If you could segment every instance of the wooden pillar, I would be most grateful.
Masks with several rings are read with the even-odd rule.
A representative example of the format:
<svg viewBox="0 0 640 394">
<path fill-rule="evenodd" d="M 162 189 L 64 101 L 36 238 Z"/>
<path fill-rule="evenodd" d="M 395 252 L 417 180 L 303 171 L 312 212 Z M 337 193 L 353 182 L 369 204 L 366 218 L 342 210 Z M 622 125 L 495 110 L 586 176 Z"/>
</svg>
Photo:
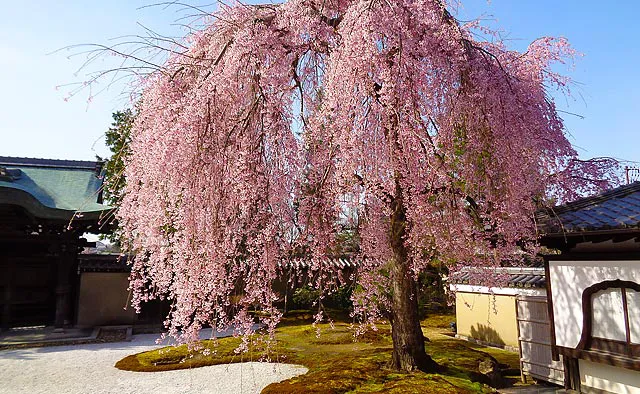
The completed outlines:
<svg viewBox="0 0 640 394">
<path fill-rule="evenodd" d="M 70 295 L 71 291 L 70 275 L 77 256 L 77 248 L 74 242 L 67 239 L 66 242 L 60 243 L 57 266 L 56 299 L 56 306 L 54 326 L 57 330 L 61 330 L 66 326 L 71 325 L 71 312 L 70 303 L 71 299 Z"/>
<path fill-rule="evenodd" d="M 12 295 L 12 286 L 14 273 L 15 261 L 10 258 L 7 262 L 7 270 L 5 273 L 5 280 L 3 284 L 4 288 L 4 294 L 0 295 L 4 298 L 3 307 L 1 312 L 2 316 L 0 328 L 0 331 L 4 331 L 10 328 L 11 315 Z"/>
<path fill-rule="evenodd" d="M 579 393 L 583 391 L 581 391 L 581 386 L 579 368 L 579 359 L 566 356 L 563 356 L 563 360 L 565 376 L 565 389 L 574 391 Z"/>
</svg>

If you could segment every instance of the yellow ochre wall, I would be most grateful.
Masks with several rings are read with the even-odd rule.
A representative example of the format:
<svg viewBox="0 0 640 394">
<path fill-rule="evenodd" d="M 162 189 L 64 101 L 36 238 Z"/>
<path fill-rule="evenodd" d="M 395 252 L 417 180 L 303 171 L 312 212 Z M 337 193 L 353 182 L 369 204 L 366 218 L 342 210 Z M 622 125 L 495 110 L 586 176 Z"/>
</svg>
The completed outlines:
<svg viewBox="0 0 640 394">
<path fill-rule="evenodd" d="M 509 295 L 498 295 L 456 292 L 456 304 L 457 334 L 466 337 L 475 339 L 493 345 L 502 347 L 507 346 L 518 348 L 518 338 L 516 314 L 516 297 Z"/>
</svg>

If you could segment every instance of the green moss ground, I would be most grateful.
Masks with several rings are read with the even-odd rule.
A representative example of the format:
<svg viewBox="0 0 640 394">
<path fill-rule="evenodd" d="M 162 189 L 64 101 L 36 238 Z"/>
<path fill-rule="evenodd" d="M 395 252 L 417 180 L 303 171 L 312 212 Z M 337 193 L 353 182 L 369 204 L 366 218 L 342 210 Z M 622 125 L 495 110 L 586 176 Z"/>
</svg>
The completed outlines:
<svg viewBox="0 0 640 394">
<path fill-rule="evenodd" d="M 322 334 L 316 338 L 316 331 L 310 324 L 310 314 L 294 313 L 285 318 L 276 333 L 277 345 L 266 354 L 264 345 L 258 338 L 251 344 L 249 352 L 240 355 L 234 352 L 241 340 L 234 338 L 224 338 L 215 342 L 203 341 L 202 346 L 216 353 L 211 355 L 203 355 L 201 351 L 190 351 L 186 346 L 170 347 L 128 356 L 116 363 L 116 367 L 125 370 L 151 372 L 258 360 L 267 357 L 274 361 L 304 365 L 309 369 L 308 373 L 266 387 L 262 393 L 280 394 L 293 393 L 484 393 L 493 392 L 492 388 L 481 383 L 484 377 L 478 372 L 478 365 L 481 361 L 493 358 L 505 368 L 518 369 L 518 355 L 497 349 L 491 349 L 452 338 L 445 334 L 454 316 L 448 315 L 433 316 L 423 321 L 423 330 L 430 341 L 426 346 L 426 350 L 442 368 L 439 373 L 399 373 L 388 368 L 391 357 L 392 346 L 389 326 L 382 324 L 377 332 L 369 332 L 355 342 L 348 323 L 336 322 L 334 330 L 327 324 L 318 325 Z"/>
</svg>

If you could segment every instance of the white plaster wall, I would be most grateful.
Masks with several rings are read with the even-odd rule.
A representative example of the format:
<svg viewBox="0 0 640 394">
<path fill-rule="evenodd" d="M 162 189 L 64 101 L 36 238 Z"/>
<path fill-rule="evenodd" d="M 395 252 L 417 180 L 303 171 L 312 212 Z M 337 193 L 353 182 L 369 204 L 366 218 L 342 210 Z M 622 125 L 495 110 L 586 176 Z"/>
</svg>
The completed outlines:
<svg viewBox="0 0 640 394">
<path fill-rule="evenodd" d="M 583 319 L 582 312 L 582 293 L 588 287 L 603 281 L 620 279 L 640 283 L 640 261 L 635 260 L 613 261 L 557 261 L 549 260 L 549 266 L 550 282 L 552 295 L 554 316 L 556 345 L 571 348 L 575 348 L 578 344 L 581 336 Z"/>
<path fill-rule="evenodd" d="M 583 387 L 590 387 L 612 393 L 621 394 L 640 394 L 640 372 L 587 361 L 581 359 L 579 362 L 580 380 Z"/>
</svg>

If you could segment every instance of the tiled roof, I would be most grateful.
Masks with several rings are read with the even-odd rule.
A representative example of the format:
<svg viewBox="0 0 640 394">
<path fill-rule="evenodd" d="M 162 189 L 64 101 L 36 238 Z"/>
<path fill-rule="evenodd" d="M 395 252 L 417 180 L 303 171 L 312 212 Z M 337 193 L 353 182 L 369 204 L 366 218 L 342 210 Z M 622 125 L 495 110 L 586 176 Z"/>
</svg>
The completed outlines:
<svg viewBox="0 0 640 394">
<path fill-rule="evenodd" d="M 356 267 L 356 263 L 347 258 L 332 258 L 324 258 L 317 262 L 318 265 L 322 264 L 324 267 L 328 267 L 340 269 L 347 269 Z M 313 263 L 308 260 L 304 259 L 293 259 L 295 260 L 281 262 L 279 266 L 284 267 L 296 269 L 307 269 L 315 267 Z"/>
<path fill-rule="evenodd" d="M 68 220 L 77 212 L 95 216 L 111 207 L 99 203 L 100 189 L 103 183 L 100 174 L 102 166 L 100 162 L 3 157 L 0 157 L 0 204 L 20 205 L 36 217 Z"/>
<path fill-rule="evenodd" d="M 116 254 L 78 254 L 78 268 L 79 272 L 131 272 L 131 267 L 127 264 L 128 256 Z"/>
<path fill-rule="evenodd" d="M 560 206 L 539 213 L 537 217 L 540 229 L 544 234 L 563 233 L 573 233 L 593 231 L 628 229 L 640 229 L 640 182 L 635 182 L 628 185 L 622 186 L 591 197 L 585 198 Z"/>
<path fill-rule="evenodd" d="M 497 277 L 500 276 L 508 275 L 508 279 L 506 287 L 531 288 L 544 288 L 546 284 L 544 268 L 533 267 L 525 267 L 521 268 L 515 267 L 498 267 L 496 268 L 486 268 Z M 487 274 L 486 272 L 479 276 L 477 270 L 464 269 L 451 275 L 450 282 L 456 284 L 466 284 L 483 286 L 485 281 L 479 277 L 486 278 Z"/>
<path fill-rule="evenodd" d="M 79 270 L 82 272 L 128 272 L 132 269 L 127 263 L 129 257 L 125 255 L 115 254 L 102 254 L 84 253 L 78 255 Z M 322 264 L 331 268 L 344 269 L 355 268 L 356 264 L 344 258 L 326 258 L 321 260 Z M 280 266 L 299 270 L 312 268 L 312 266 L 309 261 L 302 259 L 297 259 L 292 261 L 280 262 Z"/>
<path fill-rule="evenodd" d="M 60 169 L 63 168 L 68 168 L 83 169 L 96 170 L 100 172 L 99 168 L 102 166 L 102 162 L 90 161 L 66 160 L 37 158 L 15 157 L 6 157 L 0 156 L 0 166 L 18 166 L 22 167 L 26 166 L 31 167 L 51 167 Z"/>
</svg>

